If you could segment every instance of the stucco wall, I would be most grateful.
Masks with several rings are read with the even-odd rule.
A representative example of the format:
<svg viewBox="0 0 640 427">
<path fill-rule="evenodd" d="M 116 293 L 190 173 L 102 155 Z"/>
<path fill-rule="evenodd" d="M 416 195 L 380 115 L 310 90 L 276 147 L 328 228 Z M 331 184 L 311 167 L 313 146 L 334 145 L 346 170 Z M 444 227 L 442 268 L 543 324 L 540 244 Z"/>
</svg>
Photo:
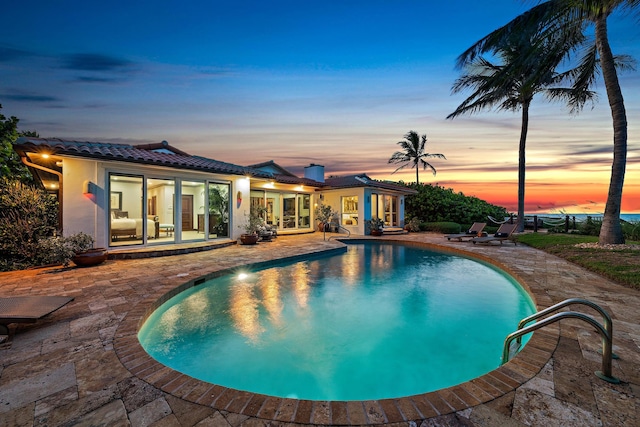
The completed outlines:
<svg viewBox="0 0 640 427">
<path fill-rule="evenodd" d="M 368 212 L 370 212 L 370 208 L 365 211 L 365 192 L 364 188 L 351 188 L 349 189 L 343 189 L 324 191 L 322 193 L 323 198 L 322 203 L 331 206 L 333 210 L 338 212 L 337 218 L 341 226 L 349 230 L 353 234 L 364 234 L 365 229 L 364 225 L 364 221 Z M 358 196 L 358 221 L 357 225 L 347 225 L 341 224 L 340 220 L 342 212 L 342 197 L 348 197 L 351 196 Z"/>
<path fill-rule="evenodd" d="M 80 232 L 93 236 L 96 241 L 96 246 L 106 246 L 104 227 L 99 227 L 96 218 L 99 214 L 104 215 L 104 208 L 106 204 L 106 198 L 104 184 L 104 179 L 99 179 L 98 162 L 94 161 L 65 158 L 63 162 L 63 188 L 62 192 L 63 198 L 63 234 L 66 236 Z M 92 193 L 84 193 L 85 181 L 89 181 Z"/>
<path fill-rule="evenodd" d="M 250 179 L 243 177 L 237 177 L 232 184 L 231 205 L 231 219 L 230 230 L 231 238 L 236 239 L 245 232 L 244 225 L 247 222 L 250 210 Z"/>
</svg>

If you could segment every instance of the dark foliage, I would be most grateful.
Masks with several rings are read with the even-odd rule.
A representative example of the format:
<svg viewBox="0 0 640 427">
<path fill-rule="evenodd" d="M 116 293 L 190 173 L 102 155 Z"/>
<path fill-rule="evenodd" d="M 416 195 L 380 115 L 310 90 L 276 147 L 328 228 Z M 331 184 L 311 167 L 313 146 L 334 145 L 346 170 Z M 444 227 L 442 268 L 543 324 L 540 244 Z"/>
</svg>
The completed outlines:
<svg viewBox="0 0 640 427">
<path fill-rule="evenodd" d="M 17 179 L 23 182 L 33 182 L 32 177 L 25 165 L 21 162 L 19 157 L 13 149 L 13 142 L 20 136 L 37 136 L 36 132 L 18 132 L 17 127 L 19 120 L 13 116 L 7 119 L 4 115 L 0 113 L 0 177 L 8 177 Z M 0 109 L 3 107 L 0 104 Z"/>
<path fill-rule="evenodd" d="M 486 202 L 476 197 L 466 196 L 462 193 L 436 185 L 422 184 L 417 184 L 404 184 L 408 187 L 418 191 L 418 195 L 413 195 L 406 198 L 405 214 L 406 218 L 417 218 L 422 222 L 453 222 L 467 226 L 475 222 L 489 222 L 488 216 L 501 220 L 508 215 L 506 209 Z"/>
<path fill-rule="evenodd" d="M 55 197 L 42 190 L 21 182 L 17 179 L 9 179 L 5 177 L 0 177 L 0 271 L 5 271 L 21 269 L 44 264 L 48 254 L 42 252 L 40 242 L 56 232 L 57 222 L 58 204 Z"/>
</svg>

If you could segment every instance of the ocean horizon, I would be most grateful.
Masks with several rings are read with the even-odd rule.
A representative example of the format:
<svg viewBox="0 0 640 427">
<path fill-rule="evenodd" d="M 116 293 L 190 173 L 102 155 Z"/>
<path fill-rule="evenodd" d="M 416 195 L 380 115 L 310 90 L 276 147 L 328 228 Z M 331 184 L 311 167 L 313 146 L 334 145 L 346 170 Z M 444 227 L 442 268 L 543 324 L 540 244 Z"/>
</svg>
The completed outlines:
<svg viewBox="0 0 640 427">
<path fill-rule="evenodd" d="M 584 220 L 588 217 L 599 219 L 603 217 L 604 213 L 586 213 L 539 213 L 529 214 L 526 216 L 530 216 L 537 215 L 538 217 L 555 218 L 565 218 L 567 215 L 572 218 L 574 217 L 578 220 Z M 640 213 L 620 213 L 620 219 L 629 222 L 640 222 Z"/>
</svg>

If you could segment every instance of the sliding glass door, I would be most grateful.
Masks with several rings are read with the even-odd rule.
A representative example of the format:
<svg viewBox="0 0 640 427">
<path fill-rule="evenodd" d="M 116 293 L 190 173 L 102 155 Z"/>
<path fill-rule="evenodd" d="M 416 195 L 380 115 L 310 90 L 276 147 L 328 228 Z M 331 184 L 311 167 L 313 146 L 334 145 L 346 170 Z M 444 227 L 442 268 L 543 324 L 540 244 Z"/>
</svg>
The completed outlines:
<svg viewBox="0 0 640 427">
<path fill-rule="evenodd" d="M 109 178 L 109 227 L 110 245 L 115 246 L 141 244 L 144 242 L 144 236 L 154 232 L 153 221 L 151 228 L 145 220 L 143 202 L 143 178 L 138 176 L 111 174 Z"/>
<path fill-rule="evenodd" d="M 208 183 L 208 238 L 214 238 L 229 237 L 230 190 L 230 184 Z"/>
<path fill-rule="evenodd" d="M 154 228 L 158 228 L 154 233 L 154 239 L 147 241 L 152 244 L 161 243 L 170 243 L 175 242 L 175 193 L 175 181 L 171 179 L 161 179 L 149 178 L 147 181 L 147 218 L 154 221 Z"/>
</svg>

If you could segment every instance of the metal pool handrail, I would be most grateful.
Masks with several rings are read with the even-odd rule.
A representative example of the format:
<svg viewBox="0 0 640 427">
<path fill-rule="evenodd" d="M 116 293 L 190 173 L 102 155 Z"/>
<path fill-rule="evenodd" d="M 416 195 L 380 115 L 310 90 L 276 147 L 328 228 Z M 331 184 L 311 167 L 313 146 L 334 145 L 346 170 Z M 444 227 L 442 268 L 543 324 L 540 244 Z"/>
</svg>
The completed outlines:
<svg viewBox="0 0 640 427">
<path fill-rule="evenodd" d="M 610 317 L 602 308 L 591 302 L 583 299 L 573 298 L 564 301 L 526 318 L 521 320 L 517 330 L 506 337 L 503 348 L 502 364 L 507 363 L 510 357 L 510 346 L 512 341 L 517 339 L 518 346 L 522 336 L 548 325 L 556 322 L 565 318 L 574 318 L 582 320 L 588 323 L 596 329 L 600 334 L 602 338 L 602 371 L 595 371 L 595 375 L 608 382 L 617 384 L 621 381 L 617 378 L 612 376 L 612 360 L 613 356 L 612 349 L 612 322 Z M 546 318 L 527 327 L 522 327 L 526 324 L 543 316 L 571 304 L 582 304 L 587 305 L 595 309 L 602 314 L 605 320 L 605 327 L 591 317 L 581 313 L 573 312 L 561 312 Z"/>
<path fill-rule="evenodd" d="M 350 237 L 350 231 L 344 227 L 338 224 L 337 227 L 338 230 L 341 229 L 345 230 L 347 233 L 347 237 Z M 326 230 L 325 233 L 323 237 L 324 240 L 327 240 L 326 237 Z M 330 240 L 335 237 L 338 238 L 335 236 L 330 236 L 328 240 Z"/>
<path fill-rule="evenodd" d="M 613 337 L 613 329 L 611 317 L 609 315 L 606 311 L 596 304 L 587 300 L 579 298 L 570 298 L 541 311 L 527 317 L 521 320 L 518 325 L 518 330 L 523 328 L 527 324 L 534 320 L 538 319 L 567 306 L 575 304 L 587 305 L 597 311 L 602 315 L 604 321 L 603 323 L 604 329 L 608 332 L 609 336 Z M 518 337 L 517 343 L 521 344 L 521 337 Z"/>
</svg>

